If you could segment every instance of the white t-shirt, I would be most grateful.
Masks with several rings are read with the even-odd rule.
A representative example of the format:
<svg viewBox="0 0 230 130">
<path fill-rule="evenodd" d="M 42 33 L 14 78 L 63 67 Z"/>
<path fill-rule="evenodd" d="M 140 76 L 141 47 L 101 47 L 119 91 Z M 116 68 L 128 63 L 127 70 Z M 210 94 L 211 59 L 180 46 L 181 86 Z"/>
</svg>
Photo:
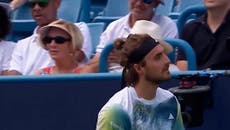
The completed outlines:
<svg viewBox="0 0 230 130">
<path fill-rule="evenodd" d="M 9 65 L 11 58 L 12 53 L 14 49 L 16 43 L 8 41 L 0 41 L 0 71 L 8 70 L 9 69 Z"/>
<path fill-rule="evenodd" d="M 15 70 L 19 72 L 23 75 L 33 75 L 36 70 L 50 66 L 54 64 L 53 60 L 50 57 L 48 51 L 40 47 L 37 41 L 38 36 L 37 32 L 37 28 L 39 27 L 36 27 L 33 34 L 31 36 L 24 39 L 18 41 L 18 44 L 17 42 L 14 52 L 13 50 L 12 58 L 10 64 L 10 69 L 8 70 Z M 83 45 L 82 49 L 86 56 L 86 59 L 82 62 L 85 62 L 81 64 L 83 64 L 87 62 L 90 56 L 92 51 L 91 52 L 92 47 L 91 43 L 91 39 L 88 27 L 85 23 L 81 22 L 79 23 L 75 23 L 76 26 L 78 26 L 83 35 L 84 39 Z"/>
<path fill-rule="evenodd" d="M 96 53 L 99 54 L 100 54 L 106 45 L 114 40 L 118 38 L 123 38 L 127 37 L 130 33 L 131 28 L 130 27 L 128 23 L 128 20 L 130 16 L 130 14 L 127 14 L 127 15 L 109 24 L 105 31 L 102 34 L 100 38 L 100 42 L 98 46 L 97 45 Z M 161 27 L 162 34 L 162 38 L 177 38 L 178 36 L 178 32 L 177 27 L 174 21 L 169 18 L 169 17 L 161 15 L 156 14 L 152 17 L 151 21 L 156 23 L 157 24 Z M 110 72 L 122 72 L 122 67 L 118 64 L 112 63 L 114 64 L 108 65 L 110 66 L 109 69 Z"/>
<path fill-rule="evenodd" d="M 120 121 L 114 121 L 114 117 L 110 117 L 110 115 L 114 115 L 113 112 L 113 108 L 115 105 L 119 105 L 124 112 L 126 112 L 129 117 L 132 127 L 132 129 L 139 130 L 184 130 L 180 109 L 180 106 L 175 96 L 170 92 L 166 90 L 162 89 L 158 87 L 156 93 L 156 97 L 151 100 L 147 100 L 143 98 L 139 98 L 136 93 L 135 89 L 132 87 L 125 87 L 125 88 L 115 94 L 103 107 L 100 111 L 98 115 L 97 128 L 97 130 L 100 130 L 108 128 L 108 125 L 106 121 L 111 119 L 114 123 L 110 125 L 118 126 L 122 129 L 122 126 L 118 124 L 113 124 Z M 115 113 L 115 115 L 120 115 L 119 113 Z M 119 118 L 116 119 L 119 120 Z"/>
</svg>

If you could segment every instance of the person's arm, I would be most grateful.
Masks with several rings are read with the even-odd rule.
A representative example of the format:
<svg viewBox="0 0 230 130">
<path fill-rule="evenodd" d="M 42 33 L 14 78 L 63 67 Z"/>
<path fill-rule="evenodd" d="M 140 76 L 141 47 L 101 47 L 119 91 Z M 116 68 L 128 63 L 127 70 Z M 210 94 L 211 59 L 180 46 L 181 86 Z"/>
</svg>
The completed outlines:
<svg viewBox="0 0 230 130">
<path fill-rule="evenodd" d="M 108 59 L 107 58 L 108 65 L 112 63 L 115 63 L 120 64 L 120 54 L 118 50 L 117 52 L 114 48 L 109 54 Z"/>
<path fill-rule="evenodd" d="M 192 47 L 192 42 L 194 34 L 195 34 L 197 29 L 197 25 L 192 22 L 191 22 L 187 24 L 185 24 L 180 33 L 180 39 L 187 41 Z M 176 55 L 177 53 L 176 60 L 176 64 L 180 70 L 188 70 L 188 63 L 187 58 L 185 54 L 182 50 L 178 49 Z"/>
<path fill-rule="evenodd" d="M 11 58 L 8 73 L 7 71 L 6 75 L 22 75 L 21 71 L 22 71 L 23 66 L 22 65 L 23 60 L 22 57 L 22 53 L 23 47 L 22 49 L 23 45 L 22 47 L 23 40 L 22 43 L 20 40 L 17 44 L 16 42 L 16 45 L 13 51 Z"/>
<path fill-rule="evenodd" d="M 14 10 L 18 8 L 27 2 L 27 0 L 13 0 L 10 2 L 10 6 L 12 10 Z"/>
<path fill-rule="evenodd" d="M 6 48 L 4 50 L 4 55 L 3 53 L 4 57 L 2 57 L 2 67 L 1 65 L 2 70 L 1 75 L 7 75 L 9 71 L 8 72 L 9 69 L 11 58 L 13 51 L 15 47 L 16 43 L 12 42 L 7 42 L 7 46 L 5 46 Z"/>
<path fill-rule="evenodd" d="M 23 75 L 21 73 L 15 70 L 11 70 L 9 71 L 8 71 L 4 74 L 7 75 Z"/>
<path fill-rule="evenodd" d="M 3 70 L 1 73 L 1 75 L 7 75 L 8 71 L 9 70 Z"/>
<path fill-rule="evenodd" d="M 132 128 L 131 124 L 131 120 L 128 114 L 123 108 L 120 104 L 114 104 L 110 106 L 104 106 L 100 111 L 98 115 L 97 123 L 96 126 L 96 130 L 131 130 Z"/>
<path fill-rule="evenodd" d="M 178 70 L 184 71 L 188 70 L 188 65 L 187 60 L 178 60 L 177 62 L 176 60 L 176 66 L 180 69 Z"/>
<path fill-rule="evenodd" d="M 100 55 L 99 54 L 95 54 L 95 56 L 90 60 L 88 64 L 87 64 L 83 67 L 82 68 L 80 73 L 97 73 L 99 68 L 99 61 Z"/>
<path fill-rule="evenodd" d="M 41 70 L 38 70 L 34 72 L 34 75 L 41 75 Z"/>
</svg>

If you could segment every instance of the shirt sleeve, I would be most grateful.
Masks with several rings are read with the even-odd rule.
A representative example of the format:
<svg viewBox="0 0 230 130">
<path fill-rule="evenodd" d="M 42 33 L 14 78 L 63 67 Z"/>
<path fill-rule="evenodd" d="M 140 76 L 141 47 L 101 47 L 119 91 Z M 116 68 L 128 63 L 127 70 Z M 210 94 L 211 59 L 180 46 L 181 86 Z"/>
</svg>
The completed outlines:
<svg viewBox="0 0 230 130">
<path fill-rule="evenodd" d="M 163 29 L 162 36 L 164 39 L 167 38 L 178 38 L 178 30 L 176 25 L 175 22 L 174 23 L 171 19 L 165 26 L 164 24 L 164 28 L 166 28 L 164 31 Z"/>
<path fill-rule="evenodd" d="M 88 26 L 85 24 L 87 23 L 81 22 L 77 23 L 74 24 L 80 29 L 80 30 L 83 36 L 83 40 L 84 38 L 83 43 L 82 50 L 84 53 L 86 57 L 85 62 L 87 62 L 90 58 L 92 50 L 91 36 L 89 30 Z"/>
<path fill-rule="evenodd" d="M 18 42 L 15 47 L 13 51 L 10 63 L 10 67 L 9 70 L 15 70 L 21 73 L 22 73 L 22 66 L 23 58 L 22 54 L 23 48 L 23 44 L 22 46 L 23 41 L 18 41 Z"/>
<path fill-rule="evenodd" d="M 194 25 L 192 21 L 191 23 L 186 24 L 182 29 L 180 33 L 180 39 L 187 41 L 189 43 L 190 43 L 192 39 L 191 39 L 194 34 L 192 33 L 196 33 L 192 30 L 195 30 L 193 29 L 198 27 L 194 26 L 195 24 Z M 186 58 L 185 54 L 182 50 L 178 48 L 178 49 L 176 60 L 186 60 Z"/>
<path fill-rule="evenodd" d="M 2 67 L 2 71 L 10 69 L 9 68 L 10 62 L 12 53 L 14 49 L 15 45 L 15 43 L 6 43 L 8 44 L 6 49 L 5 47 L 5 49 L 4 54 Z"/>
<path fill-rule="evenodd" d="M 97 123 L 96 130 L 131 130 L 131 121 L 129 116 L 126 111 L 125 112 L 120 104 L 113 104 L 115 105 L 103 107 L 101 111 L 100 111 L 98 115 L 98 119 Z"/>
<path fill-rule="evenodd" d="M 99 53 L 100 54 L 106 45 L 111 41 L 112 41 L 113 38 L 114 40 L 113 36 L 114 38 L 113 33 L 114 33 L 113 29 L 114 25 L 113 24 L 115 23 L 110 23 L 112 24 L 109 24 L 105 31 L 102 33 L 100 37 L 100 41 L 96 48 L 96 53 Z"/>
<path fill-rule="evenodd" d="M 177 115 L 176 120 L 174 125 L 173 130 L 185 130 L 183 123 L 181 111 L 180 105 L 178 101 L 179 100 L 175 100 L 177 101 Z"/>
</svg>

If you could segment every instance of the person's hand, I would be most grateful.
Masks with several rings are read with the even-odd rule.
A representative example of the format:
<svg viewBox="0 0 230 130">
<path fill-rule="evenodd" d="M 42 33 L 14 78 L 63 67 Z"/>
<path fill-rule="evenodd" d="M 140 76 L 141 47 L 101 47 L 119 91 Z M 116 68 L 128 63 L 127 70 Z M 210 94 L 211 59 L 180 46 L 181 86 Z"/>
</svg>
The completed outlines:
<svg viewBox="0 0 230 130">
<path fill-rule="evenodd" d="M 120 52 L 113 49 L 110 53 L 107 60 L 108 64 L 115 63 L 119 64 L 120 62 Z"/>
</svg>

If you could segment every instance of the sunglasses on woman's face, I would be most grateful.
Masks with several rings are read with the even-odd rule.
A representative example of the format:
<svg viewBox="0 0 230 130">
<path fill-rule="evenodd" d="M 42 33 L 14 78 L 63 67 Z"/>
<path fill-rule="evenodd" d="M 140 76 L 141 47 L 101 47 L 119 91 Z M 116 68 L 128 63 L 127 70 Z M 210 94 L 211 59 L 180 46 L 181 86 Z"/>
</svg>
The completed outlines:
<svg viewBox="0 0 230 130">
<path fill-rule="evenodd" d="M 32 8 L 34 8 L 36 5 L 37 3 L 38 5 L 39 6 L 43 8 L 48 6 L 49 2 L 47 1 L 29 1 L 31 2 L 27 2 L 29 3 L 29 7 Z"/>
<path fill-rule="evenodd" d="M 72 39 L 68 38 L 65 38 L 61 36 L 52 37 L 48 36 L 45 36 L 42 40 L 44 44 L 49 44 L 54 40 L 55 43 L 58 44 L 62 44 L 66 42 L 66 41 L 70 41 Z"/>
<path fill-rule="evenodd" d="M 147 4 L 150 4 L 154 1 L 152 0 L 143 0 L 143 2 Z"/>
</svg>

